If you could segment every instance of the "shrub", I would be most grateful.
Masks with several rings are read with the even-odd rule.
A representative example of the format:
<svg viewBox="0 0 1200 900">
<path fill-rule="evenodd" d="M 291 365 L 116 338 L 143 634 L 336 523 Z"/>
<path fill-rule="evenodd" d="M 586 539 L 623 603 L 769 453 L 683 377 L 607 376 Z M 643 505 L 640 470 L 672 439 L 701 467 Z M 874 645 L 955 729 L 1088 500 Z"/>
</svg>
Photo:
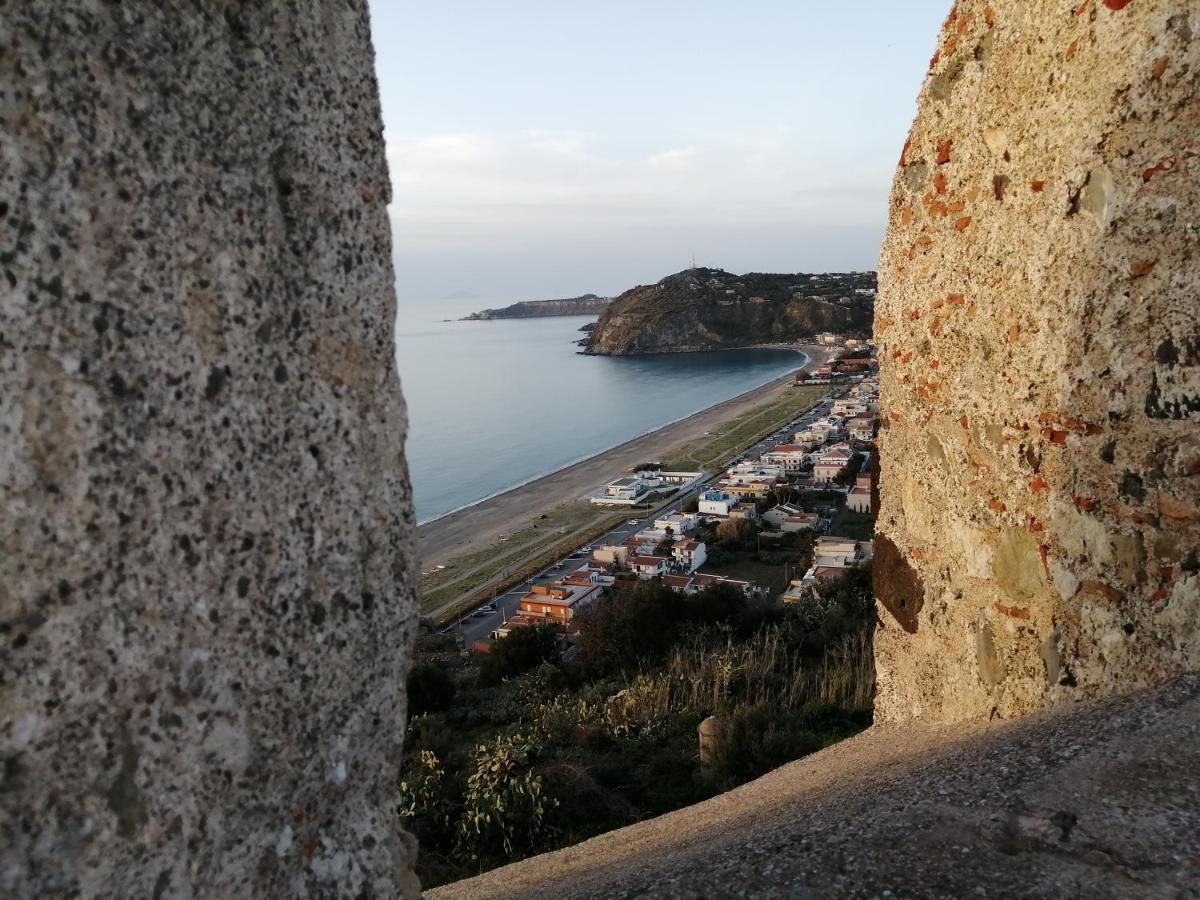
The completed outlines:
<svg viewBox="0 0 1200 900">
<path fill-rule="evenodd" d="M 479 662 L 479 677 L 483 683 L 493 683 L 522 674 L 558 656 L 558 626 L 547 624 L 513 629 L 506 637 L 495 642 Z"/>
<path fill-rule="evenodd" d="M 581 613 L 579 638 L 577 644 L 581 664 L 589 673 L 598 674 L 632 670 L 645 663 L 653 663 L 662 659 L 674 642 L 683 613 L 683 598 L 657 581 L 640 581 L 625 588 L 610 590 L 602 602 L 593 604 Z"/>
<path fill-rule="evenodd" d="M 817 723 L 828 727 L 827 719 L 806 715 L 804 711 L 790 712 L 772 701 L 738 709 L 727 718 L 714 746 L 712 774 L 717 783 L 731 785 L 757 777 L 776 767 L 822 748 L 827 742 L 824 735 L 815 727 Z"/>
<path fill-rule="evenodd" d="M 518 735 L 510 737 L 500 737 L 489 743 L 477 745 L 472 757 L 473 770 L 467 780 L 457 832 L 457 848 L 475 861 L 496 858 L 510 859 L 517 853 L 536 849 L 545 832 L 545 818 L 548 811 L 558 805 L 556 801 L 543 793 L 541 777 L 531 771 L 531 760 L 541 748 Z"/>
<path fill-rule="evenodd" d="M 409 712 L 411 716 L 418 716 L 425 713 L 445 710 L 452 704 L 455 694 L 455 685 L 450 675 L 438 665 L 427 662 L 417 662 L 409 672 L 407 680 L 407 695 L 409 703 Z"/>
</svg>

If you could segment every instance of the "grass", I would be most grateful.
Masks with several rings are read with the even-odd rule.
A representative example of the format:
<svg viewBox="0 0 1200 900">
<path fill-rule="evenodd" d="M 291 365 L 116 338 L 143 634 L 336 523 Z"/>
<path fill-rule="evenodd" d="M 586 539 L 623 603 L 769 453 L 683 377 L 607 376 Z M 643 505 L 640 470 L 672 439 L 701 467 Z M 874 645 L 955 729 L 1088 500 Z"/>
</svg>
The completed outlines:
<svg viewBox="0 0 1200 900">
<path fill-rule="evenodd" d="M 464 557 L 451 560 L 447 569 L 437 573 L 440 578 L 423 580 L 420 592 L 421 611 L 429 615 L 458 597 L 459 602 L 438 617 L 444 620 L 452 619 L 494 593 L 520 581 L 584 543 L 610 530 L 626 518 L 629 512 L 597 514 L 595 508 L 584 504 L 566 504 L 533 523 L 512 534 L 508 541 L 495 543 Z M 494 586 L 488 584 L 499 576 L 503 580 Z"/>
<path fill-rule="evenodd" d="M 761 438 L 793 420 L 816 404 L 828 391 L 828 386 L 790 387 L 777 399 L 758 406 L 727 422 L 719 433 L 711 435 L 701 441 L 679 447 L 672 451 L 664 465 L 669 470 L 688 470 L 703 469 L 724 463 Z"/>
<path fill-rule="evenodd" d="M 768 590 L 774 594 L 783 592 L 786 588 L 783 565 L 763 563 L 756 559 L 752 553 L 727 564 L 715 565 L 706 564 L 700 569 L 700 574 L 716 574 L 735 579 L 750 581 Z M 794 556 L 790 561 L 790 573 L 794 579 L 803 576 L 804 569 L 799 565 L 804 555 L 801 551 L 796 551 Z"/>
<path fill-rule="evenodd" d="M 849 510 L 843 510 L 840 518 L 831 530 L 835 535 L 864 541 L 873 539 L 875 527 L 875 517 L 868 514 L 857 513 Z"/>
</svg>

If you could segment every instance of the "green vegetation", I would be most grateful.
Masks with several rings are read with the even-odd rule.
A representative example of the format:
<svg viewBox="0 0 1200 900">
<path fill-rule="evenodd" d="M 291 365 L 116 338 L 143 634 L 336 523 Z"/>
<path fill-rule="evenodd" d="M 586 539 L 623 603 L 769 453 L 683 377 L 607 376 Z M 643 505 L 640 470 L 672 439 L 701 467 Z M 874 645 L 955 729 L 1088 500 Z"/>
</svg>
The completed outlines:
<svg viewBox="0 0 1200 900">
<path fill-rule="evenodd" d="M 442 670 L 455 688 L 453 705 L 426 702 L 410 724 L 399 794 L 401 817 L 422 843 L 418 871 L 426 888 L 694 803 L 787 761 L 841 739 L 869 724 L 874 675 L 870 644 L 874 619 L 869 570 L 853 570 L 819 599 L 785 608 L 746 599 L 740 592 L 719 586 L 685 598 L 652 581 L 614 589 L 582 614 L 578 642 L 568 663 L 547 652 L 553 627 L 517 630 L 482 657 L 463 658 L 447 637 L 425 632 L 418 639 L 417 664 Z M 713 713 L 725 721 L 708 778 L 699 773 L 697 725 Z"/>
<path fill-rule="evenodd" d="M 627 517 L 628 511 L 598 513 L 596 508 L 586 503 L 567 503 L 529 521 L 504 538 L 479 550 L 450 560 L 445 569 L 430 573 L 423 578 L 420 585 L 421 612 L 433 614 L 450 603 L 454 604 L 443 619 L 453 618 L 456 614 L 475 605 L 493 590 L 515 583 L 584 543 L 609 530 Z"/>
<path fill-rule="evenodd" d="M 672 452 L 664 466 L 669 470 L 695 470 L 721 465 L 766 435 L 771 433 L 814 406 L 829 391 L 826 386 L 789 387 L 778 399 L 755 407 L 725 424 L 720 433 L 711 435 L 699 442 L 678 448 Z"/>
</svg>

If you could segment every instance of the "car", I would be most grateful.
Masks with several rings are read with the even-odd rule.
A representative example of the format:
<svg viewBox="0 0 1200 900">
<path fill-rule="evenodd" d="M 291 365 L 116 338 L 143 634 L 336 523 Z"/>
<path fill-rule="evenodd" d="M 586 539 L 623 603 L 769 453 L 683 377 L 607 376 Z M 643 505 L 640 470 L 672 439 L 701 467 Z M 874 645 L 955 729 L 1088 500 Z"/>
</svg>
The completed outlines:
<svg viewBox="0 0 1200 900">
<path fill-rule="evenodd" d="M 481 607 L 480 606 L 480 612 L 491 613 L 496 611 L 496 607 L 495 603 L 488 603 Z"/>
<path fill-rule="evenodd" d="M 636 519 L 632 519 L 627 521 L 627 525 L 636 526 L 640 524 L 640 521 Z"/>
<path fill-rule="evenodd" d="M 479 618 L 487 615 L 488 611 L 482 609 L 478 609 L 471 614 L 470 619 Z"/>
<path fill-rule="evenodd" d="M 469 616 L 465 618 L 461 619 L 458 623 L 460 626 L 470 624 L 471 620 Z"/>
</svg>

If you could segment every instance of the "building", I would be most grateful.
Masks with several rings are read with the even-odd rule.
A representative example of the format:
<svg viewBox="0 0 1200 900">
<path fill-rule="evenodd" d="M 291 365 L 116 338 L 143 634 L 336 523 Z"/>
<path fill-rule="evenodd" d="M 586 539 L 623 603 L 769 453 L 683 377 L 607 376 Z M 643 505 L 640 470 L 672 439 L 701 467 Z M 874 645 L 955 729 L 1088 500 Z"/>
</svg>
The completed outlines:
<svg viewBox="0 0 1200 900">
<path fill-rule="evenodd" d="M 760 592 L 759 588 L 752 582 L 708 574 L 691 574 L 687 575 L 668 575 L 662 578 L 662 583 L 675 591 L 687 595 L 693 595 L 708 586 L 720 584 L 728 585 L 736 588 L 748 597 Z"/>
<path fill-rule="evenodd" d="M 672 534 L 677 537 L 695 530 L 698 524 L 696 514 L 677 512 L 655 519 L 654 526 L 656 530 L 664 532 L 669 528 Z"/>
<path fill-rule="evenodd" d="M 607 484 L 601 492 L 590 497 L 591 503 L 599 505 L 635 505 L 652 491 L 662 487 L 665 482 L 658 471 L 638 471 L 634 475 L 623 476 Z M 681 475 L 686 473 L 670 473 L 674 475 Z"/>
<path fill-rule="evenodd" d="M 765 512 L 761 516 L 762 521 L 783 532 L 792 532 L 804 530 L 823 531 L 828 522 L 817 513 L 804 511 L 801 507 L 790 504 L 781 504 Z"/>
<path fill-rule="evenodd" d="M 872 513 L 872 490 L 873 476 L 868 473 L 862 473 L 857 476 L 854 487 L 847 494 L 846 505 L 849 510 L 857 513 L 868 514 Z"/>
<path fill-rule="evenodd" d="M 602 585 L 593 580 L 572 579 L 557 581 L 543 585 L 533 585 L 528 593 L 521 598 L 518 613 L 532 620 L 554 621 L 561 624 L 573 619 L 576 614 L 595 600 L 601 593 Z"/>
<path fill-rule="evenodd" d="M 731 509 L 737 505 L 739 501 L 735 496 L 724 490 L 710 490 L 703 493 L 698 503 L 698 512 L 702 515 L 722 517 L 728 517 Z"/>
<path fill-rule="evenodd" d="M 625 545 L 604 545 L 594 549 L 591 556 L 596 562 L 614 567 L 625 566 L 629 556 L 629 548 Z"/>
<path fill-rule="evenodd" d="M 810 453 L 805 445 L 797 444 L 779 444 L 774 449 L 763 454 L 763 460 L 779 466 L 785 473 L 797 472 L 806 467 L 809 462 Z"/>
<path fill-rule="evenodd" d="M 693 572 L 702 566 L 707 558 L 706 547 L 705 543 L 694 538 L 685 538 L 674 543 L 672 547 L 672 555 L 678 568 L 686 572 Z"/>
<path fill-rule="evenodd" d="M 878 419 L 873 416 L 861 415 L 850 419 L 846 426 L 849 437 L 857 441 L 868 442 L 874 439 Z"/>
<path fill-rule="evenodd" d="M 870 559 L 873 553 L 873 545 L 871 541 L 858 541 L 849 538 L 835 537 L 820 537 L 814 548 L 813 564 L 801 580 L 802 587 L 812 587 L 821 581 L 843 576 L 846 570 Z"/>
<path fill-rule="evenodd" d="M 640 579 L 647 580 L 668 574 L 672 568 L 674 557 L 657 555 L 637 555 L 629 557 L 628 563 L 629 567 Z"/>
<path fill-rule="evenodd" d="M 844 445 L 839 445 L 830 448 L 822 453 L 813 466 L 813 479 L 818 484 L 830 484 L 839 476 L 849 463 L 854 454 L 852 450 Z"/>
</svg>

